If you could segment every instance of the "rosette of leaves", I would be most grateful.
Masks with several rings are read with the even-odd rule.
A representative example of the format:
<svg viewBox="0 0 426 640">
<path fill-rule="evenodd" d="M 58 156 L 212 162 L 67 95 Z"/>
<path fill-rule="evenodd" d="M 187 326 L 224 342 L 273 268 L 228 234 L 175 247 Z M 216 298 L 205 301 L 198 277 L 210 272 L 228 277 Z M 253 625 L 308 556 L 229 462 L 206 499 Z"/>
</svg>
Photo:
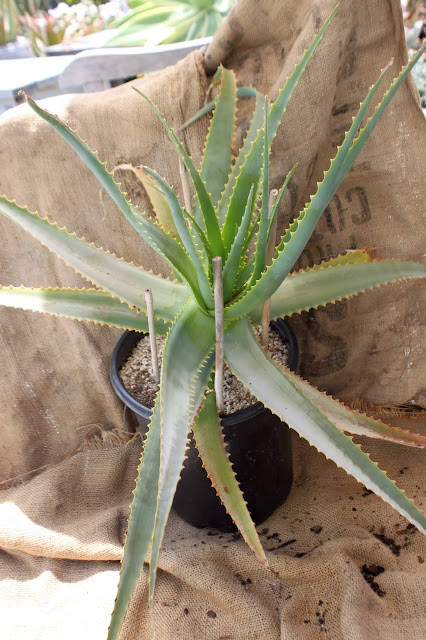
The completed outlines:
<svg viewBox="0 0 426 640">
<path fill-rule="evenodd" d="M 71 19 L 66 17 L 56 17 L 48 12 L 41 11 L 34 15 L 26 13 L 19 17 L 22 32 L 28 39 L 32 50 L 35 56 L 39 57 L 44 55 L 47 47 L 59 44 L 64 41 L 68 27 L 71 23 Z"/>
<path fill-rule="evenodd" d="M 108 46 L 153 46 L 161 44 L 170 44 L 178 42 L 207 37 L 213 35 L 234 3 L 234 0 L 130 0 L 129 5 L 131 11 L 113 25 L 117 30 L 113 37 L 107 42 Z"/>
<path fill-rule="evenodd" d="M 387 283 L 426 276 L 426 265 L 396 260 L 374 260 L 371 251 L 357 250 L 327 260 L 313 268 L 291 273 L 324 210 L 354 162 L 396 91 L 406 78 L 422 51 L 402 70 L 368 119 L 366 115 L 385 75 L 386 68 L 368 94 L 315 193 L 279 240 L 270 266 L 266 266 L 267 248 L 275 217 L 291 173 L 287 177 L 273 206 L 269 202 L 269 151 L 293 91 L 334 16 L 336 9 L 316 36 L 272 105 L 257 91 L 251 124 L 236 159 L 232 153 L 236 111 L 236 83 L 234 73 L 222 68 L 220 90 L 205 145 L 201 167 L 197 167 L 155 106 L 144 96 L 158 116 L 187 171 L 194 187 L 193 212 L 188 211 L 158 172 L 143 167 L 157 195 L 157 207 L 162 210 L 162 225 L 142 213 L 127 200 L 112 175 L 75 131 L 28 99 L 29 105 L 67 141 L 87 165 L 140 236 L 168 262 L 177 278 L 173 281 L 159 277 L 98 248 L 11 201 L 0 197 L 0 212 L 33 235 L 98 287 L 83 289 L 36 289 L 20 287 L 0 287 L 0 304 L 141 331 L 148 331 L 144 291 L 153 290 L 157 333 L 166 335 L 159 389 L 145 443 L 132 504 L 116 603 L 108 638 L 116 639 L 149 548 L 149 599 L 152 603 L 158 558 L 169 513 L 182 467 L 190 429 L 211 482 L 250 548 L 265 566 L 267 561 L 226 452 L 212 382 L 215 357 L 215 322 L 212 259 L 222 259 L 224 338 L 224 358 L 229 367 L 260 401 L 325 455 L 392 506 L 425 533 L 426 519 L 413 503 L 344 432 L 366 435 L 412 446 L 425 447 L 426 437 L 387 426 L 360 413 L 352 412 L 285 368 L 277 368 L 256 340 L 251 326 L 259 324 L 265 303 L 270 300 L 270 318 L 287 316 L 346 298 Z"/>
</svg>

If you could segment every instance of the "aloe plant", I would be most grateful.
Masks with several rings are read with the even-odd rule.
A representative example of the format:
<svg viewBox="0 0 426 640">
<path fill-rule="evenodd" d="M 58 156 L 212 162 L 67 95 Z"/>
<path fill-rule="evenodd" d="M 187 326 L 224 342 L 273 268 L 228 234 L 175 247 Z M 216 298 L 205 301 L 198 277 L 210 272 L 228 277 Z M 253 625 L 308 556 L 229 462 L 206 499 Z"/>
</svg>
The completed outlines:
<svg viewBox="0 0 426 640">
<path fill-rule="evenodd" d="M 24 14 L 19 17 L 22 32 L 28 39 L 32 50 L 35 56 L 40 57 L 44 55 L 47 47 L 59 44 L 64 41 L 71 20 L 63 17 L 58 18 L 50 14 L 46 11 L 39 11 L 36 15 Z"/>
<path fill-rule="evenodd" d="M 117 29 L 115 33 L 108 42 L 107 46 L 132 46 L 168 44 L 205 37 L 213 35 L 234 3 L 234 0 L 133 0 L 129 3 L 130 11 L 124 16 L 111 25 Z"/>
<path fill-rule="evenodd" d="M 187 171 L 193 186 L 193 198 L 187 196 L 185 208 L 160 174 L 146 167 L 139 170 L 161 215 L 158 223 L 132 206 L 96 154 L 70 128 L 27 97 L 29 106 L 57 131 L 80 156 L 140 236 L 168 262 L 177 278 L 173 281 L 156 276 L 92 245 L 5 197 L 0 198 L 0 212 L 25 229 L 98 287 L 83 289 L 36 289 L 21 287 L 0 287 L 0 304 L 141 331 L 149 330 L 144 290 L 153 291 L 157 333 L 166 335 L 159 389 L 141 459 L 128 528 L 118 593 L 108 638 L 116 639 L 150 546 L 149 599 L 152 603 L 160 547 L 186 450 L 188 433 L 192 430 L 203 463 L 215 489 L 248 545 L 264 565 L 268 563 L 226 452 L 212 379 L 215 363 L 215 304 L 212 262 L 220 257 L 222 265 L 223 352 L 226 363 L 259 400 L 325 455 L 382 498 L 425 533 L 426 518 L 345 432 L 370 436 L 412 446 L 426 447 L 425 437 L 385 425 L 362 414 L 353 412 L 284 368 L 277 368 L 256 340 L 251 327 L 260 322 L 265 303 L 269 300 L 271 319 L 315 308 L 391 282 L 426 276 L 426 265 L 398 260 L 376 260 L 371 250 L 354 250 L 330 259 L 312 268 L 291 273 L 324 210 L 357 157 L 393 96 L 422 54 L 422 49 L 401 72 L 367 120 L 366 113 L 385 75 L 386 68 L 369 92 L 315 193 L 278 242 L 270 265 L 267 256 L 274 220 L 288 181 L 288 176 L 271 207 L 269 189 L 269 151 L 293 91 L 335 15 L 337 8 L 319 31 L 273 104 L 257 91 L 252 121 L 236 159 L 232 154 L 236 107 L 236 81 L 234 73 L 222 67 L 220 92 L 214 108 L 200 169 L 196 168 L 179 139 L 147 96 L 143 96 L 158 116 Z M 254 252 L 248 248 L 254 238 Z"/>
</svg>

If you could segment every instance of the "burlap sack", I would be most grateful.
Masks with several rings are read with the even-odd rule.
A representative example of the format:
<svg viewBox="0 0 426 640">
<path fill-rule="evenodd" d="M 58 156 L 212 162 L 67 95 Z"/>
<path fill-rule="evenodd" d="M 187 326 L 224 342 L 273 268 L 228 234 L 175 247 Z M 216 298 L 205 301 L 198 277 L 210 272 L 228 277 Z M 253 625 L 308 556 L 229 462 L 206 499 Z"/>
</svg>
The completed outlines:
<svg viewBox="0 0 426 640">
<path fill-rule="evenodd" d="M 238 536 L 193 528 L 171 513 L 160 559 L 155 600 L 151 616 L 147 606 L 147 571 L 141 576 L 119 640 L 279 640 L 425 640 L 424 618 L 426 539 L 393 510 L 297 437 L 294 437 L 296 477 L 287 503 L 258 529 L 272 570 L 263 569 Z M 122 446 L 79 453 L 18 489 L 5 491 L 0 509 L 0 544 L 3 549 L 0 567 L 0 621 L 4 640 L 104 640 L 115 595 L 130 498 L 140 449 L 140 440 Z M 424 452 L 412 449 L 402 452 L 394 445 L 369 446 L 374 458 L 424 508 Z M 420 430 L 419 419 L 412 419 L 411 428 Z M 394 418 L 395 423 L 407 428 L 407 420 Z"/>
<path fill-rule="evenodd" d="M 3 480 L 19 477 L 18 487 L 4 491 L 0 510 L 3 582 L 0 587 L 1 629 L 7 639 L 104 638 L 118 578 L 117 572 L 141 441 L 124 442 L 135 427 L 109 388 L 108 377 L 109 356 L 120 331 L 20 311 L 0 311 L 1 371 L 1 471 Z M 191 528 L 172 516 L 161 557 L 157 596 L 152 618 L 146 608 L 146 579 L 142 576 L 121 638 L 197 639 L 310 638 L 403 640 L 424 638 L 424 539 L 393 511 L 295 436 L 297 478 L 289 500 L 260 530 L 274 574 L 258 566 L 241 540 Z M 277 187 L 296 160 L 299 164 L 280 215 L 281 231 L 312 192 L 359 104 L 382 67 L 394 57 L 393 74 L 407 59 L 398 0 L 347 0 L 317 53 L 293 99 L 273 147 L 272 184 Z M 293 320 L 301 347 L 301 374 L 345 400 L 359 398 L 378 404 L 422 404 L 421 289 L 417 284 L 401 284 Z M 412 81 L 405 83 L 321 221 L 300 263 L 305 265 L 349 247 L 376 246 L 381 256 L 420 260 L 421 171 L 424 164 L 424 121 Z M 241 85 L 252 84 L 273 98 L 332 6 L 333 0 L 240 1 L 215 38 L 206 55 L 193 54 L 174 67 L 134 82 L 155 101 L 175 128 L 202 106 L 210 80 L 202 64 L 211 72 L 220 61 L 236 70 Z M 1 117 L 0 190 L 92 241 L 159 273 L 164 267 L 152 251 L 141 242 L 87 170 L 57 135 L 22 105 Z M 60 97 L 44 102 L 49 109 L 71 123 L 112 168 L 121 163 L 146 164 L 158 170 L 179 190 L 177 160 L 163 131 L 145 103 L 126 85 L 103 93 Z M 1 218 L 1 283 L 32 286 L 83 285 L 84 280 L 9 222 Z M 424 496 L 420 452 L 368 442 L 374 457 L 421 507 Z M 189 152 L 198 160 L 207 128 L 206 117 L 187 130 L 183 137 Z M 146 208 L 146 196 L 127 173 L 118 174 L 135 202 Z M 246 127 L 251 103 L 245 101 L 239 112 L 239 133 Z M 96 449 L 76 451 L 88 435 L 99 433 Z M 65 460 L 29 481 L 31 472 L 61 458 Z M 410 419 L 413 430 L 425 430 L 422 416 Z M 406 422 L 406 418 L 391 416 L 392 422 Z"/>
</svg>

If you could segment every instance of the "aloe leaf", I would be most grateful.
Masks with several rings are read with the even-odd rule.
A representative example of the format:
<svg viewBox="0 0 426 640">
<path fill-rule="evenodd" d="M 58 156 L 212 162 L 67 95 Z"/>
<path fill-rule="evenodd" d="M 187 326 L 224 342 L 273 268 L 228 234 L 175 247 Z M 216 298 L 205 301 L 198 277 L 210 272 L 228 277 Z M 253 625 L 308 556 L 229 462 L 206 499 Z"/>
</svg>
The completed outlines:
<svg viewBox="0 0 426 640">
<path fill-rule="evenodd" d="M 144 172 L 140 167 L 136 167 L 131 164 L 121 164 L 114 167 L 114 171 L 119 169 L 132 171 L 142 184 L 146 191 L 150 200 L 156 219 L 165 231 L 174 237 L 178 236 L 168 202 L 161 190 L 156 185 L 152 178 L 146 174 Z"/>
<path fill-rule="evenodd" d="M 178 130 L 182 130 L 188 127 L 205 115 L 209 113 L 214 109 L 216 104 L 217 98 L 207 103 L 199 110 L 184 123 Z"/>
<path fill-rule="evenodd" d="M 253 222 L 242 249 L 239 270 L 235 282 L 233 294 L 238 293 L 243 286 L 251 276 L 254 268 L 255 258 L 253 257 L 246 262 L 247 253 L 251 242 L 258 227 L 260 216 L 260 212 L 259 210 Z"/>
<path fill-rule="evenodd" d="M 161 408 L 163 395 L 169 384 L 162 382 L 155 406 L 142 457 L 131 509 L 117 596 L 107 640 L 115 640 L 118 636 L 129 602 L 137 582 L 150 545 L 152 544 L 150 563 L 150 595 L 151 599 L 155 581 L 155 574 L 158 563 L 159 547 L 152 540 L 155 527 L 159 528 L 159 511 L 164 505 L 159 495 L 160 479 L 160 471 L 165 472 L 161 462 L 167 446 L 167 442 L 162 435 L 164 414 Z M 177 484 L 183 460 L 189 426 L 200 403 L 211 373 L 215 358 L 206 353 L 208 340 L 204 342 L 201 335 L 195 342 L 200 346 L 190 361 L 193 366 L 191 382 L 180 386 L 182 394 L 178 392 L 180 415 L 186 414 L 187 422 L 172 422 L 171 429 L 175 428 L 177 440 L 184 440 L 181 458 L 177 461 L 177 451 L 168 451 L 178 468 Z M 194 344 L 186 329 L 196 324 L 203 334 L 205 317 L 191 301 L 186 307 L 174 326 L 175 336 L 172 328 L 166 342 L 164 356 L 173 360 L 176 355 L 181 358 L 186 356 L 175 342 L 182 340 L 190 352 Z M 177 373 L 183 369 L 172 366 L 173 375 L 181 382 Z M 163 358 L 162 378 L 167 365 Z M 191 321 L 196 316 L 203 326 Z M 171 503 L 164 517 L 167 519 Z M 173 414 L 173 406 L 167 414 Z M 195 355 L 200 355 L 199 362 Z"/>
<path fill-rule="evenodd" d="M 185 210 L 183 210 L 184 215 L 189 219 L 193 228 L 201 241 L 206 253 L 210 258 L 214 257 L 212 253 L 206 237 L 202 229 L 193 216 Z"/>
<path fill-rule="evenodd" d="M 122 25 L 126 23 L 132 22 L 135 17 L 141 14 L 154 8 L 154 4 L 150 2 L 144 2 L 140 5 L 138 1 L 136 5 L 132 2 L 127 4 L 131 11 L 126 13 L 122 18 L 116 19 L 110 24 L 113 29 L 118 29 Z"/>
<path fill-rule="evenodd" d="M 218 217 L 221 218 L 221 209 L 227 197 L 228 184 L 235 184 L 229 198 L 227 211 L 222 230 L 223 243 L 226 251 L 229 251 L 235 239 L 236 231 L 239 227 L 241 223 L 249 193 L 253 184 L 255 193 L 257 193 L 260 178 L 263 159 L 265 138 L 264 134 L 265 114 L 265 99 L 262 95 L 262 102 L 260 112 L 262 115 L 262 123 L 252 144 L 247 154 L 242 160 L 243 164 L 239 165 L 240 156 L 245 152 L 245 144 L 240 152 L 228 183 L 218 207 Z M 234 181 L 233 176 L 237 169 L 241 169 Z M 255 113 L 257 119 L 260 113 Z M 251 132 L 250 129 L 246 141 Z"/>
<path fill-rule="evenodd" d="M 51 223 L 45 218 L 40 218 L 37 213 L 33 213 L 0 196 L 0 212 L 28 232 L 62 259 L 89 280 L 114 296 L 132 306 L 145 309 L 144 289 L 151 288 L 155 293 L 157 314 L 166 322 L 172 321 L 189 297 L 189 290 L 181 284 L 175 283 L 146 272 L 142 269 L 98 248 L 73 234 L 69 234 L 65 229 L 60 229 L 56 223 Z"/>
<path fill-rule="evenodd" d="M 259 132 L 264 125 L 265 118 L 264 103 L 264 96 L 256 91 L 256 98 L 252 121 L 240 150 L 221 198 L 217 206 L 217 218 L 224 234 L 224 226 L 228 217 L 228 210 L 230 206 L 230 202 L 235 190 L 237 179 L 240 175 L 243 167 L 247 160 L 249 153 L 252 152 L 252 160 L 255 166 L 251 169 L 251 174 L 255 176 L 256 180 L 256 192 L 257 190 L 257 184 L 261 167 L 261 160 L 255 158 L 256 151 L 252 151 L 252 147 L 259 136 Z M 236 195 L 239 201 L 243 200 L 244 204 L 247 202 L 249 190 L 254 181 L 248 182 L 248 186 L 245 197 Z M 229 246 L 232 244 L 233 232 L 235 225 L 228 223 L 231 234 L 229 242 Z"/>
<path fill-rule="evenodd" d="M 232 155 L 231 151 L 234 134 L 236 105 L 236 80 L 233 71 L 222 68 L 221 79 L 222 77 L 221 87 L 206 141 L 201 168 L 201 176 L 210 195 L 213 206 L 216 205 L 225 187 L 231 169 Z"/>
<path fill-rule="evenodd" d="M 192 240 L 184 217 L 182 208 L 178 199 L 172 188 L 168 184 L 158 173 L 144 166 L 144 172 L 152 178 L 160 188 L 166 197 L 178 235 L 192 262 L 196 271 L 199 288 L 205 304 L 209 308 L 213 308 L 214 304 L 212 290 L 208 279 L 203 267 L 200 256 Z"/>
<path fill-rule="evenodd" d="M 338 266 L 345 266 L 351 264 L 361 264 L 373 262 L 377 258 L 377 261 L 381 259 L 377 257 L 377 249 L 375 248 L 365 248 L 361 249 L 349 249 L 338 255 L 330 258 L 328 258 L 319 263 L 307 268 L 306 270 L 315 270 L 320 271 L 326 268 Z"/>
<path fill-rule="evenodd" d="M 176 9 L 176 7 L 172 5 L 164 7 L 147 7 L 143 5 L 137 9 L 133 9 L 130 15 L 126 15 L 114 24 L 116 29 L 124 24 L 128 27 L 136 24 L 139 28 L 149 24 L 160 22 L 164 22 Z M 108 42 L 109 46 L 121 37 L 122 32 L 125 33 L 125 31 L 120 29 Z"/>
<path fill-rule="evenodd" d="M 390 426 L 378 420 L 347 407 L 316 388 L 298 376 L 291 374 L 291 379 L 294 385 L 303 392 L 306 397 L 310 399 L 313 404 L 341 430 L 354 434 L 387 441 L 408 446 L 422 448 L 426 448 L 426 436 L 415 433 L 395 427 Z"/>
<path fill-rule="evenodd" d="M 242 264 L 244 264 L 244 261 L 246 257 L 248 249 L 258 227 L 258 225 L 260 217 L 260 211 L 258 211 L 256 216 L 253 221 L 252 225 L 244 243 L 242 251 Z M 240 271 L 242 267 L 243 266 L 240 266 Z"/>
<path fill-rule="evenodd" d="M 170 18 L 167 22 L 167 26 L 174 27 L 171 33 L 165 37 L 159 38 L 149 44 L 170 44 L 184 41 L 188 39 L 188 32 L 195 20 L 199 19 L 207 14 L 207 10 L 206 9 L 199 11 L 195 8 L 194 10 L 185 12 L 185 14 L 176 15 L 176 17 L 172 16 Z M 196 37 L 203 37 L 202 34 Z"/>
<path fill-rule="evenodd" d="M 241 259 L 243 247 L 245 243 L 255 202 L 254 184 L 250 191 L 243 218 L 228 256 L 225 263 L 222 276 L 223 280 L 223 296 L 225 303 L 232 294 Z"/>
<path fill-rule="evenodd" d="M 126 613 L 131 596 L 138 581 L 151 540 L 154 526 L 157 504 L 160 461 L 161 439 L 160 405 L 161 395 L 161 390 L 157 397 L 138 471 L 136 486 L 134 491 L 125 543 L 117 595 L 109 629 L 107 640 L 116 640 Z"/>
<path fill-rule="evenodd" d="M 297 167 L 297 162 L 287 175 L 284 182 L 279 190 L 278 195 L 273 206 L 269 217 L 268 234 L 268 242 L 269 239 L 274 220 L 277 214 L 280 203 L 285 192 L 289 182 L 293 174 Z"/>
<path fill-rule="evenodd" d="M 174 271 L 175 271 L 184 279 L 201 309 L 206 310 L 205 302 L 199 287 L 196 268 L 183 246 L 165 232 L 154 222 L 150 220 L 134 209 L 132 209 L 134 217 L 134 226 L 137 226 L 140 234 L 151 247 L 168 262 Z"/>
<path fill-rule="evenodd" d="M 368 120 L 365 126 L 359 132 L 358 136 L 353 142 L 351 147 L 347 154 L 345 160 L 342 165 L 337 179 L 339 183 L 341 182 L 358 156 L 365 142 L 377 124 L 390 102 L 401 85 L 404 82 L 414 66 L 426 51 L 426 43 L 421 47 L 405 67 L 401 71 L 396 79 L 394 80 L 378 106 L 376 108 L 373 114 Z M 380 78 L 382 78 L 387 69 L 385 69 Z"/>
<path fill-rule="evenodd" d="M 260 211 L 259 227 L 256 244 L 255 255 L 255 262 L 252 277 L 253 283 L 258 279 L 265 268 L 266 264 L 267 243 L 268 237 L 269 213 L 269 147 L 268 124 L 268 117 L 267 117 L 269 106 L 268 101 L 265 97 L 265 121 L 263 133 L 264 134 L 263 153 L 262 188 L 262 201 Z"/>
<path fill-rule="evenodd" d="M 173 31 L 172 27 L 168 26 L 167 22 L 160 24 L 154 24 L 141 26 L 136 23 L 125 25 L 119 29 L 121 33 L 119 36 L 118 32 L 114 37 L 107 41 L 105 46 L 121 47 L 154 46 L 158 44 Z"/>
<path fill-rule="evenodd" d="M 237 294 L 250 277 L 253 271 L 254 267 L 254 257 L 250 261 L 241 268 L 238 274 L 235 283 L 234 290 Z"/>
<path fill-rule="evenodd" d="M 304 394 L 295 384 L 292 374 L 283 369 L 278 369 L 267 356 L 255 338 L 247 318 L 241 318 L 233 323 L 225 330 L 224 341 L 224 352 L 226 361 L 236 376 L 273 412 L 294 429 L 312 445 L 361 483 L 373 491 L 426 534 L 426 518 L 405 495 L 367 455 L 326 416 Z"/>
<path fill-rule="evenodd" d="M 201 408 L 193 423 L 192 428 L 197 448 L 211 482 L 227 511 L 234 521 L 246 542 L 261 563 L 267 566 L 267 561 L 254 525 L 249 513 L 242 493 L 236 478 L 226 448 L 216 405 L 216 394 L 213 392 L 206 395 Z"/>
<path fill-rule="evenodd" d="M 257 133 L 264 123 L 264 112 L 259 112 L 260 97 L 258 102 L 250 129 L 234 167 L 229 181 L 218 207 L 218 218 L 223 227 L 223 234 L 225 249 L 229 250 L 233 240 L 233 230 L 239 222 L 238 213 L 242 206 L 241 201 L 246 202 L 250 186 L 255 180 L 252 176 L 259 176 L 262 164 L 263 143 L 258 136 L 256 141 Z M 271 107 L 268 118 L 269 138 L 269 148 L 272 143 L 289 101 L 308 63 L 340 8 L 340 3 L 326 21 L 299 62 Z M 254 174 L 247 176 L 247 180 L 240 179 L 239 191 L 236 187 L 236 180 L 243 166 L 245 172 Z M 253 148 L 249 157 L 249 149 L 253 143 Z M 237 193 L 242 189 L 242 194 Z M 234 200 L 235 206 L 231 205 Z"/>
<path fill-rule="evenodd" d="M 202 37 L 213 36 L 221 23 L 223 19 L 221 13 L 217 10 L 212 9 L 206 16 L 205 22 L 205 26 L 200 35 L 200 32 L 197 33 L 197 37 Z M 187 40 L 191 39 L 192 36 L 188 35 Z"/>
<path fill-rule="evenodd" d="M 125 303 L 120 302 L 108 293 L 94 289 L 60 289 L 46 288 L 4 287 L 0 285 L 0 305 L 8 307 L 34 311 L 81 320 L 104 324 L 111 326 L 139 331 L 148 331 L 147 315 L 131 308 Z M 156 332 L 163 335 L 165 334 L 169 325 L 164 323 L 161 319 L 157 318 L 156 325 Z"/>
<path fill-rule="evenodd" d="M 174 132 L 165 121 L 164 117 L 157 108 L 147 96 L 143 94 L 137 89 L 133 87 L 136 92 L 147 101 L 159 119 L 183 161 L 189 173 L 195 188 L 204 220 L 208 240 L 215 255 L 224 258 L 224 251 L 222 239 L 214 208 L 204 182 L 194 165 L 191 158 L 186 152 L 181 143 Z"/>
<path fill-rule="evenodd" d="M 185 307 L 170 331 L 165 345 L 161 373 L 161 418 L 162 440 L 158 503 L 152 545 L 150 565 L 150 581 L 149 598 L 152 602 L 159 551 L 163 539 L 165 527 L 182 466 L 187 442 L 189 427 L 202 399 L 213 364 L 213 358 L 209 359 L 207 365 L 200 368 L 200 363 L 204 363 L 213 349 L 215 338 L 215 319 L 202 313 L 192 300 Z M 184 362 L 185 367 L 178 365 Z"/>
<path fill-rule="evenodd" d="M 30 107 L 58 133 L 69 144 L 95 176 L 124 215 L 128 216 L 130 212 L 130 205 L 121 191 L 118 184 L 114 181 L 113 174 L 106 169 L 106 163 L 102 163 L 97 156 L 79 136 L 75 131 L 71 130 L 69 126 L 62 122 L 58 117 L 51 114 L 35 103 L 30 97 L 26 95 L 26 99 Z"/>
<path fill-rule="evenodd" d="M 196 38 L 204 37 L 204 35 L 201 35 L 203 26 L 205 22 L 205 16 L 201 14 L 201 17 L 195 20 L 191 25 L 188 30 L 186 34 L 185 40 L 195 39 Z"/>
<path fill-rule="evenodd" d="M 217 98 L 213 99 L 213 100 L 206 104 L 190 118 L 178 129 L 183 130 L 195 122 L 203 116 L 211 112 L 216 107 Z M 237 89 L 237 98 L 246 97 L 256 97 L 256 90 L 251 87 L 241 87 Z"/>
<path fill-rule="evenodd" d="M 317 223 L 324 210 L 358 155 L 378 121 L 377 113 L 382 114 L 399 85 L 394 84 L 379 106 L 365 128 L 359 133 L 358 138 L 354 140 L 359 128 L 362 118 L 365 113 L 387 70 L 385 69 L 370 90 L 365 101 L 361 104 L 360 109 L 336 154 L 324 176 L 323 180 L 318 186 L 317 192 L 290 226 L 280 243 L 276 251 L 273 263 L 247 292 L 228 309 L 228 318 L 235 317 L 249 313 L 252 307 L 267 300 L 274 293 L 300 256 L 314 230 Z M 402 82 L 408 72 L 409 64 L 397 82 Z"/>
<path fill-rule="evenodd" d="M 76 152 L 95 176 L 128 220 L 140 235 L 159 253 L 170 263 L 187 282 L 195 295 L 197 295 L 192 274 L 193 267 L 187 257 L 179 248 L 178 244 L 164 232 L 148 220 L 129 203 L 113 178 L 113 174 L 106 169 L 106 164 L 101 162 L 98 157 L 78 135 L 56 117 L 41 108 L 30 98 L 26 96 L 29 106 L 59 133 L 62 137 Z M 147 237 L 146 231 L 148 225 L 151 230 L 151 235 Z M 156 238 L 155 242 L 151 242 L 153 233 Z M 178 267 L 174 262 L 175 256 L 179 263 Z M 203 305 L 201 298 L 198 294 L 199 304 Z M 144 223 L 140 224 L 143 219 Z"/>
<path fill-rule="evenodd" d="M 323 268 L 317 267 L 289 275 L 271 298 L 271 318 L 286 316 L 353 296 L 373 288 L 392 283 L 409 279 L 426 277 L 426 265 L 420 263 L 397 261 L 387 261 L 383 260 L 357 264 L 339 264 L 332 266 L 328 263 L 323 263 Z M 261 307 L 257 306 L 250 314 L 253 324 L 259 323 L 261 316 Z"/>
<path fill-rule="evenodd" d="M 166 180 L 160 176 L 157 172 L 143 165 L 142 170 L 147 176 L 147 178 L 152 180 L 154 184 L 158 185 L 159 190 L 164 196 L 167 202 L 172 219 L 180 241 L 191 258 L 193 259 L 199 260 L 199 258 L 196 254 L 183 214 L 182 208 L 178 199 L 172 187 L 168 184 Z"/>
<path fill-rule="evenodd" d="M 135 167 L 135 172 L 139 177 L 147 193 L 151 203 L 156 219 L 166 232 L 175 237 L 178 235 L 167 199 L 159 188 L 155 184 L 154 180 L 151 178 L 139 168 Z"/>
<path fill-rule="evenodd" d="M 340 2 L 326 20 L 321 28 L 312 41 L 309 47 L 304 53 L 300 62 L 295 67 L 293 72 L 280 92 L 277 99 L 272 105 L 269 115 L 268 121 L 269 129 L 269 139 L 271 145 L 290 99 L 313 54 L 319 45 L 329 27 L 340 9 L 342 3 Z"/>
</svg>

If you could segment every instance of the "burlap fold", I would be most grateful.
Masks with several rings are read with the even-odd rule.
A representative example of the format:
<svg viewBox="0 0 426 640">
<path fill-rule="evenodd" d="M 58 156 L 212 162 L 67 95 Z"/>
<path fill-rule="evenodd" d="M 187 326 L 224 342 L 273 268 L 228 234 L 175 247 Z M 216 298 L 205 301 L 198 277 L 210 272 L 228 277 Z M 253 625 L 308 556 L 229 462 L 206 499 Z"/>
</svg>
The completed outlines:
<svg viewBox="0 0 426 640">
<path fill-rule="evenodd" d="M 109 357 L 120 331 L 24 312 L 0 311 L 1 477 L 17 485 L 2 492 L 0 539 L 2 551 L 0 594 L 1 635 L 8 640 L 104 639 L 117 584 L 119 564 L 141 440 L 131 439 L 134 424 L 110 389 L 108 378 Z M 158 588 L 152 617 L 146 607 L 146 575 L 141 576 L 120 640 L 157 637 L 166 640 L 270 639 L 419 640 L 425 638 L 424 601 L 425 540 L 403 518 L 295 436 L 296 481 L 287 503 L 259 529 L 272 570 L 258 566 L 243 542 L 235 536 L 193 529 L 172 515 L 161 555 Z M 271 169 L 272 186 L 279 186 L 288 170 L 299 163 L 281 208 L 279 223 L 281 232 L 314 190 L 370 86 L 390 59 L 394 60 L 387 84 L 407 59 L 399 0 L 347 0 L 306 72 L 274 142 Z M 422 290 L 418 283 L 402 283 L 292 319 L 301 348 L 300 373 L 345 401 L 357 398 L 376 404 L 424 405 L 422 341 Z M 321 220 L 299 266 L 311 264 L 347 248 L 374 246 L 382 257 L 417 260 L 422 256 L 421 220 L 425 158 L 424 120 L 412 80 L 404 84 Z M 133 82 L 155 102 L 176 129 L 204 104 L 211 73 L 220 62 L 236 70 L 239 85 L 254 85 L 273 99 L 332 7 L 335 0 L 239 1 L 204 55 L 195 52 L 175 66 Z M 0 191 L 84 237 L 160 274 L 166 267 L 129 226 L 90 173 L 65 143 L 24 105 L 0 117 Z M 146 164 L 160 172 L 180 192 L 177 158 L 154 115 L 128 84 L 102 93 L 62 96 L 43 103 L 79 131 L 111 169 L 121 163 Z M 29 236 L 1 218 L 0 283 L 33 286 L 84 286 L 83 280 Z M 387 444 L 362 443 L 417 504 L 424 509 L 424 455 L 419 451 Z M 199 163 L 209 120 L 203 117 L 181 136 L 188 150 Z M 147 197 L 128 172 L 116 172 L 135 203 L 147 209 Z M 424 417 L 384 416 L 394 423 L 425 432 Z M 247 126 L 252 102 L 241 99 L 237 120 L 240 139 Z M 90 434 L 101 434 L 97 448 L 81 446 Z"/>
<path fill-rule="evenodd" d="M 311 640 L 326 637 L 335 640 L 422 640 L 425 636 L 424 615 L 426 539 L 386 504 L 297 437 L 294 441 L 296 477 L 289 499 L 271 518 L 257 528 L 271 569 L 262 568 L 238 535 L 195 529 L 171 513 L 160 559 L 157 588 L 152 616 L 147 608 L 147 571 L 143 572 L 131 604 L 120 639 L 215 640 L 228 638 L 232 640 Z M 104 639 L 114 598 L 132 488 L 140 449 L 139 439 L 127 444 L 80 453 L 38 476 L 25 486 L 5 491 L 0 509 L 0 544 L 3 549 L 0 570 L 0 610 L 4 637 L 9 640 Z M 424 452 L 405 448 L 403 457 L 397 445 L 367 443 L 375 459 L 424 508 Z M 426 433 L 426 424 L 418 419 L 411 426 Z M 393 417 L 394 423 L 407 428 L 407 420 Z"/>
</svg>

